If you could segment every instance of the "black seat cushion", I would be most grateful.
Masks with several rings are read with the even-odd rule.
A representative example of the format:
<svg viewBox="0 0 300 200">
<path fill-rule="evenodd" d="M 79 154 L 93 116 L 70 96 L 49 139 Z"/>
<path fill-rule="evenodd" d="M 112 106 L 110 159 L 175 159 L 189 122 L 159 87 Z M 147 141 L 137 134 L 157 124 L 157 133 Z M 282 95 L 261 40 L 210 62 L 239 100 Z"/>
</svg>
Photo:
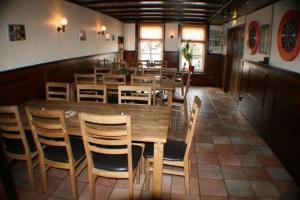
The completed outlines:
<svg viewBox="0 0 300 200">
<path fill-rule="evenodd" d="M 164 146 L 164 154 L 163 159 L 169 161 L 183 161 L 186 148 L 187 145 L 186 145 L 185 141 L 171 139 L 167 139 L 167 143 Z M 146 143 L 146 144 L 144 152 L 144 157 L 147 158 L 153 158 L 154 144 L 152 143 Z"/>
<path fill-rule="evenodd" d="M 112 155 L 96 153 L 92 153 L 93 160 L 94 164 L 94 167 L 100 169 L 110 171 L 120 171 L 118 172 L 128 171 L 128 155 L 126 154 L 116 155 Z M 134 170 L 137 167 L 139 162 L 142 155 L 142 147 L 136 145 L 132 145 L 132 166 Z"/>
<path fill-rule="evenodd" d="M 52 161 L 68 163 L 68 159 L 66 147 L 58 146 L 52 146 L 48 145 L 43 149 L 45 158 Z M 73 156 L 74 160 L 76 161 L 82 157 L 85 153 L 85 152 L 82 139 L 78 137 L 72 136 L 70 136 L 71 150 L 72 148 Z"/>
<path fill-rule="evenodd" d="M 25 154 L 25 151 L 23 143 L 21 139 L 11 139 L 3 138 L 4 143 L 6 150 L 6 151 L 17 154 Z M 36 147 L 34 141 L 31 131 L 27 130 L 24 130 L 27 141 L 31 152 L 35 152 L 36 151 Z M 10 133 L 13 134 L 15 133 Z"/>
</svg>

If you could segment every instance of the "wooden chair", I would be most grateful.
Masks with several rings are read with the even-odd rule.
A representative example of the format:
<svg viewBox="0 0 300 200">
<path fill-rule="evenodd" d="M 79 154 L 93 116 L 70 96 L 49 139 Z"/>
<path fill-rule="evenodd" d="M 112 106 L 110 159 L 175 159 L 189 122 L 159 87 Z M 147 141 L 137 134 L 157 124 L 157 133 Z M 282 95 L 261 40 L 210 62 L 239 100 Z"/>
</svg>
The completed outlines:
<svg viewBox="0 0 300 200">
<path fill-rule="evenodd" d="M 119 86 L 118 89 L 118 103 L 121 104 L 130 104 L 151 105 L 151 100 L 152 88 L 149 86 Z"/>
<path fill-rule="evenodd" d="M 190 151 L 195 130 L 195 127 L 198 115 L 200 109 L 201 103 L 200 99 L 195 95 L 194 102 L 192 108 L 190 120 L 189 120 L 187 125 L 188 127 L 186 137 L 184 141 L 180 140 L 171 139 L 167 139 L 167 143 L 164 145 L 163 166 L 170 166 L 175 167 L 180 169 L 167 169 L 163 168 L 163 173 L 181 176 L 184 176 L 185 182 L 185 186 L 186 194 L 189 195 L 190 189 L 189 185 L 190 155 Z M 145 165 L 146 169 L 146 180 L 148 183 L 149 177 L 149 172 L 154 170 L 152 166 L 153 160 L 153 143 L 147 143 L 145 148 L 144 155 L 146 159 Z"/>
<path fill-rule="evenodd" d="M 155 60 L 153 64 L 153 67 L 156 68 L 167 68 L 167 61 L 161 60 Z"/>
<path fill-rule="evenodd" d="M 49 100 L 55 100 L 70 101 L 70 85 L 69 83 L 55 82 L 46 82 L 46 99 Z"/>
<path fill-rule="evenodd" d="M 143 68 L 142 71 L 142 75 L 153 75 L 161 77 L 162 73 L 162 68 Z"/>
<path fill-rule="evenodd" d="M 109 67 L 94 67 L 94 73 L 96 76 L 96 81 L 99 82 L 103 82 L 103 75 L 106 74 L 110 74 L 111 72 L 111 68 Z"/>
<path fill-rule="evenodd" d="M 175 74 L 175 87 L 180 87 L 181 89 L 182 95 L 184 95 L 184 87 L 189 84 L 190 84 L 191 78 L 191 72 L 179 72 Z M 185 76 L 186 78 L 186 83 L 185 80 Z"/>
<path fill-rule="evenodd" d="M 183 95 L 181 96 L 177 95 L 179 94 L 175 92 L 175 93 L 172 99 L 172 111 L 182 111 L 182 107 L 183 108 L 184 114 L 186 119 L 188 119 L 187 102 L 187 95 L 189 90 L 190 84 L 190 80 L 191 72 L 188 72 L 187 74 L 187 78 L 186 85 L 181 88 Z"/>
<path fill-rule="evenodd" d="M 156 97 L 155 93 L 156 89 L 156 79 L 154 75 L 131 75 L 131 85 L 134 86 L 151 86 L 152 92 L 152 97 L 153 105 L 157 104 L 156 103 Z"/>
<path fill-rule="evenodd" d="M 106 93 L 106 85 L 87 84 L 79 84 L 77 85 L 76 86 L 76 91 L 77 101 L 80 102 L 97 102 L 106 103 L 107 96 Z"/>
<path fill-rule="evenodd" d="M 107 95 L 118 95 L 118 86 L 121 85 L 126 85 L 126 76 L 124 75 L 106 74 L 108 75 L 103 75 L 103 84 L 107 86 Z"/>
<path fill-rule="evenodd" d="M 77 199 L 77 193 L 78 195 L 76 178 L 86 165 L 85 155 L 84 150 L 82 139 L 75 137 L 69 137 L 66 129 L 64 112 L 59 110 L 41 110 L 34 108 L 26 107 L 26 112 L 31 130 L 38 150 L 41 176 L 42 182 L 42 188 L 43 192 L 47 192 L 46 173 L 46 168 L 51 167 L 69 170 L 71 182 L 73 199 Z"/>
<path fill-rule="evenodd" d="M 74 74 L 75 84 L 96 84 L 96 74 Z"/>
<path fill-rule="evenodd" d="M 113 178 L 128 178 L 129 180 L 128 188 L 129 192 L 129 198 L 133 199 L 133 185 L 136 174 L 139 177 L 140 166 L 139 168 L 140 160 L 144 162 L 142 154 L 144 150 L 144 144 L 131 144 L 131 117 L 127 115 L 122 116 L 120 115 L 115 116 L 103 115 L 98 115 L 83 113 L 79 113 L 79 117 L 82 135 L 88 163 L 88 169 L 89 191 L 91 199 L 95 199 L 95 180 L 97 176 Z"/>
<path fill-rule="evenodd" d="M 26 161 L 28 175 L 29 183 L 31 190 L 34 190 L 34 175 L 33 168 L 39 162 L 33 163 L 33 159 L 37 156 L 38 152 L 34 142 L 32 134 L 30 131 L 24 130 L 21 120 L 19 112 L 17 106 L 0 106 L 0 135 L 4 145 L 5 149 L 5 153 L 8 159 L 12 159 Z"/>
<path fill-rule="evenodd" d="M 148 60 L 138 60 L 138 62 L 142 67 L 143 68 L 149 68 L 150 66 L 150 61 Z"/>
</svg>

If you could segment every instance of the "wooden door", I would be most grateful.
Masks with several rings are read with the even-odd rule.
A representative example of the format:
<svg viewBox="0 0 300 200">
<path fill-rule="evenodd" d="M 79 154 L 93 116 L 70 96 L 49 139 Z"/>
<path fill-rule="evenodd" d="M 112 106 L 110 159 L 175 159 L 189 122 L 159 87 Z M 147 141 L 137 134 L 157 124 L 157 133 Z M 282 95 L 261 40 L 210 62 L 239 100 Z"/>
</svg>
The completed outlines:
<svg viewBox="0 0 300 200">
<path fill-rule="evenodd" d="M 228 77 L 228 90 L 234 99 L 234 100 L 238 101 L 239 100 L 240 88 L 240 80 L 242 69 L 243 61 L 242 63 L 244 44 L 244 34 L 245 28 L 244 26 L 240 26 L 229 30 L 228 37 L 227 55 L 228 73 L 227 71 Z"/>
</svg>

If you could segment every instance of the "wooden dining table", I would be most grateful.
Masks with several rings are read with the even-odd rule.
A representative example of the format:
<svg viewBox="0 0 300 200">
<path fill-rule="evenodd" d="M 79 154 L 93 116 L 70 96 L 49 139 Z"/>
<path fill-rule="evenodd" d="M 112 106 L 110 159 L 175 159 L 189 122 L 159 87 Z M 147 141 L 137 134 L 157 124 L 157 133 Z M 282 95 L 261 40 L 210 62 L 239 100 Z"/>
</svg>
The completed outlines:
<svg viewBox="0 0 300 200">
<path fill-rule="evenodd" d="M 23 104 L 20 107 L 21 118 L 25 128 L 29 128 L 28 122 L 25 113 L 25 107 L 28 106 L 41 109 L 51 109 L 69 111 L 76 111 L 76 114 L 70 117 L 66 117 L 66 121 L 67 133 L 70 135 L 81 136 L 80 125 L 78 117 L 78 112 L 83 112 L 104 115 L 114 115 L 123 114 L 131 116 L 132 140 L 140 142 L 154 142 L 154 154 L 153 187 L 153 198 L 160 198 L 161 194 L 162 183 L 163 151 L 167 138 L 170 121 L 170 108 L 158 106 L 138 105 L 114 104 L 108 104 L 84 102 L 66 102 L 60 101 L 38 100 L 32 100 Z"/>
</svg>

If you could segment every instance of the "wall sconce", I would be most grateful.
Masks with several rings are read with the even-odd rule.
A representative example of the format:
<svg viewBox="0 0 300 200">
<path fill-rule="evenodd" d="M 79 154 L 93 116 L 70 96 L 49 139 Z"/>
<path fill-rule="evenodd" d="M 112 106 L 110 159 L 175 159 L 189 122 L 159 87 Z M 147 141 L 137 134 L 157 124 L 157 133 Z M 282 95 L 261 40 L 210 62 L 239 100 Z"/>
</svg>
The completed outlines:
<svg viewBox="0 0 300 200">
<path fill-rule="evenodd" d="M 57 31 L 60 32 L 60 31 L 65 32 L 65 28 L 68 23 L 68 22 L 67 18 L 63 17 L 60 19 L 60 26 L 57 27 Z"/>
<path fill-rule="evenodd" d="M 103 35 L 103 37 L 106 30 L 106 26 L 102 25 L 104 26 L 101 26 L 101 28 L 99 32 L 98 33 L 99 35 Z"/>
<path fill-rule="evenodd" d="M 174 34 L 172 32 L 170 35 L 171 40 L 172 39 L 174 38 Z"/>
</svg>

